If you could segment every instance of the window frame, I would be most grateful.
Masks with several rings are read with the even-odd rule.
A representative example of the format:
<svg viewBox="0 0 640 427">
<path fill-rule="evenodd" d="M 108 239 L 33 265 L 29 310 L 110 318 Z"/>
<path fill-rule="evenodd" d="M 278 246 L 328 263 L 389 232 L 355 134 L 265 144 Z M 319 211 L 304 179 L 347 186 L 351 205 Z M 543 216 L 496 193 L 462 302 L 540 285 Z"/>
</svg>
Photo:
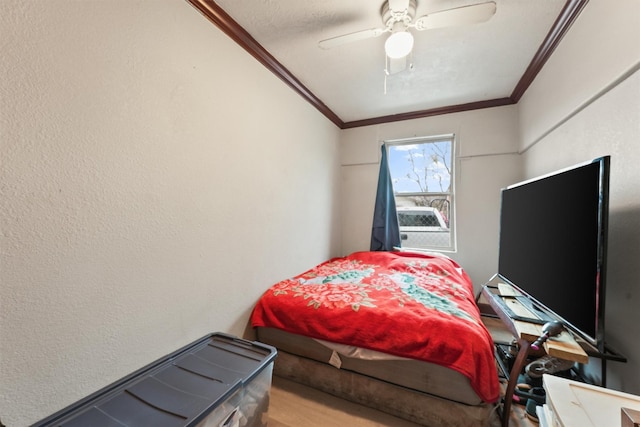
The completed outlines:
<svg viewBox="0 0 640 427">
<path fill-rule="evenodd" d="M 383 140 L 387 151 L 387 158 L 391 159 L 391 152 L 392 147 L 407 145 L 415 145 L 445 141 L 450 142 L 450 182 L 449 191 L 406 192 L 397 193 L 394 186 L 393 194 L 397 204 L 397 197 L 433 197 L 442 196 L 448 199 L 450 204 L 448 218 L 448 226 L 450 234 L 449 245 L 445 246 L 406 247 L 401 245 L 402 249 L 407 249 L 427 252 L 432 251 L 453 253 L 457 251 L 457 241 L 456 200 L 456 177 L 457 173 L 456 138 L 455 133 L 448 134 L 398 139 Z M 391 168 L 389 171 L 393 187 L 394 176 L 391 175 Z"/>
</svg>

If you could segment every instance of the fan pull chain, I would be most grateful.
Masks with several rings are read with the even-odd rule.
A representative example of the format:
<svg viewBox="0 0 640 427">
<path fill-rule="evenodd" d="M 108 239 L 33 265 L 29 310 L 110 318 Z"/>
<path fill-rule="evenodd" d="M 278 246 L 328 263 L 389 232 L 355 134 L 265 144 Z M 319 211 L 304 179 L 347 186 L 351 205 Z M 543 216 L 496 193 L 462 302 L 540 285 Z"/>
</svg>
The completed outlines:
<svg viewBox="0 0 640 427">
<path fill-rule="evenodd" d="M 384 81 L 384 95 L 388 94 L 387 93 L 387 78 L 389 74 L 389 70 L 388 72 L 389 66 L 389 59 L 385 52 L 385 65 L 384 74 L 385 72 Z"/>
</svg>

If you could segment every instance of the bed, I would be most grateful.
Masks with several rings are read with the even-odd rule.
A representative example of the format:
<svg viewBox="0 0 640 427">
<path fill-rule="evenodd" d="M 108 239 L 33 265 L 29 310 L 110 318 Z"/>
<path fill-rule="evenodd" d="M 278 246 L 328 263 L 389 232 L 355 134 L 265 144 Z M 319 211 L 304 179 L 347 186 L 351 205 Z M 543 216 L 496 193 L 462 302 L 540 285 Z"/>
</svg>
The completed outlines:
<svg viewBox="0 0 640 427">
<path fill-rule="evenodd" d="M 251 318 L 258 340 L 275 346 L 279 351 L 274 373 L 423 425 L 479 426 L 496 424 L 495 405 L 499 397 L 499 387 L 491 335 L 482 323 L 469 276 L 457 263 L 443 254 L 395 252 L 357 252 L 345 257 L 331 259 L 303 273 L 275 284 L 266 291 L 255 306 Z"/>
</svg>

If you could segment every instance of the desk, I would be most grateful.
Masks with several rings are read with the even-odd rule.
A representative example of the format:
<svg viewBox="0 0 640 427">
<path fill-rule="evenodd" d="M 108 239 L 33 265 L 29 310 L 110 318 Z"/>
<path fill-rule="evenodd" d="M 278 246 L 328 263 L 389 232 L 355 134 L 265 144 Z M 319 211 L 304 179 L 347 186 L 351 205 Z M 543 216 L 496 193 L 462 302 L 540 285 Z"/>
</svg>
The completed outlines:
<svg viewBox="0 0 640 427">
<path fill-rule="evenodd" d="M 536 317 L 530 311 L 515 298 L 518 291 L 505 283 L 490 283 L 483 286 L 481 294 L 508 329 L 518 341 L 519 350 L 510 373 L 503 405 L 502 422 L 502 427 L 508 427 L 512 401 L 518 378 L 526 363 L 531 345 L 542 333 L 542 325 L 514 319 L 510 313 L 514 313 L 519 317 Z M 586 364 L 589 359 L 586 353 L 569 332 L 565 331 L 558 336 L 550 338 L 543 346 L 546 353 L 551 356 Z"/>
</svg>

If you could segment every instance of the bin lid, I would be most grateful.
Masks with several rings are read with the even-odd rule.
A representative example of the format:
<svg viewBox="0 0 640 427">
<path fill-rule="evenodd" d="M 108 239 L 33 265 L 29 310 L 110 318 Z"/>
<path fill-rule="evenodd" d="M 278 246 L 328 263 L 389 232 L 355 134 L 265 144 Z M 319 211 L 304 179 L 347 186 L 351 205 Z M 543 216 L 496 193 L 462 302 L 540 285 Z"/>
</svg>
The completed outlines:
<svg viewBox="0 0 640 427">
<path fill-rule="evenodd" d="M 177 427 L 194 426 L 251 380 L 276 357 L 276 348 L 260 343 L 248 341 L 223 333 L 215 333 L 204 337 L 166 356 L 37 423 L 33 427 L 55 426 L 66 427 L 133 427 L 138 426 Z"/>
</svg>

